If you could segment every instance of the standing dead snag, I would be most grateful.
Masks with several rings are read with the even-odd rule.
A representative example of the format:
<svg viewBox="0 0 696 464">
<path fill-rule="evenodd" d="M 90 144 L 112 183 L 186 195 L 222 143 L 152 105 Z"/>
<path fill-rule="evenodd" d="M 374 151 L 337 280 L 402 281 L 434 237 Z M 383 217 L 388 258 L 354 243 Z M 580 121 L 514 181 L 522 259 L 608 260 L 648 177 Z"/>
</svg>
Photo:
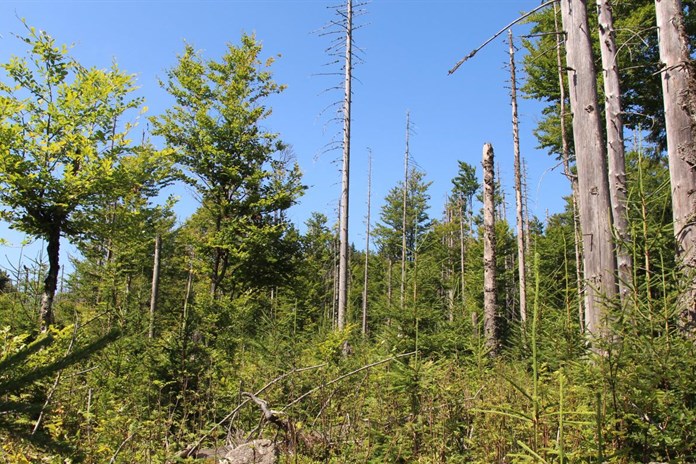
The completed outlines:
<svg viewBox="0 0 696 464">
<path fill-rule="evenodd" d="M 519 314 L 523 329 L 526 322 L 527 315 L 526 292 L 526 272 L 525 249 L 526 233 L 524 219 L 522 188 L 521 158 L 520 149 L 517 93 L 516 70 L 514 55 L 515 51 L 513 40 L 512 30 L 509 30 L 509 45 L 511 84 L 512 119 L 513 129 L 514 161 L 515 189 L 517 234 L 518 256 L 519 292 Z"/>
<path fill-rule="evenodd" d="M 351 88 L 352 80 L 352 21 L 353 7 L 352 0 L 347 0 L 345 23 L 345 61 L 344 68 L 345 76 L 344 80 L 343 135 L 342 182 L 340 206 L 339 259 L 337 329 L 342 331 L 345 327 L 348 296 L 348 253 L 349 249 L 348 238 L 350 159 L 351 121 L 352 92 Z"/>
<path fill-rule="evenodd" d="M 684 272 L 688 286 L 679 303 L 683 324 L 692 331 L 696 324 L 696 282 L 693 277 L 696 270 L 696 155 L 696 88 L 694 66 L 689 53 L 689 45 L 684 26 L 683 9 L 681 0 L 655 0 L 658 31 L 660 60 L 663 65 L 661 72 L 672 200 L 674 230 L 677 246 L 677 261 Z"/>
<path fill-rule="evenodd" d="M 496 306 L 496 260 L 495 237 L 495 210 L 494 195 L 495 191 L 494 170 L 494 156 L 493 147 L 489 142 L 483 145 L 484 200 L 484 328 L 485 342 L 490 351 L 491 355 L 496 355 L 497 349 Z"/>
<path fill-rule="evenodd" d="M 603 306 L 604 299 L 612 299 L 616 294 L 616 264 L 613 246 L 611 205 L 608 186 L 606 149 L 602 133 L 598 107 L 596 76 L 587 16 L 586 0 L 561 0 L 561 7 L 563 27 L 566 34 L 566 61 L 567 65 L 578 181 L 578 198 L 584 257 L 584 277 L 588 288 L 585 295 L 585 316 L 586 328 L 591 336 L 600 337 L 606 334 L 606 316 Z"/>
<path fill-rule="evenodd" d="M 626 203 L 627 199 L 627 188 L 625 166 L 625 160 L 620 85 L 617 61 L 617 50 L 614 31 L 612 9 L 610 0 L 597 0 L 599 37 L 604 81 L 606 129 L 608 162 L 608 180 L 613 222 L 616 233 L 616 254 L 618 273 L 619 294 L 622 302 L 626 301 L 633 276 L 633 262 L 629 248 L 630 236 Z"/>
<path fill-rule="evenodd" d="M 368 149 L 369 153 L 368 160 L 368 174 L 367 201 L 366 224 L 366 243 L 365 252 L 363 292 L 362 313 L 362 335 L 367 336 L 367 322 L 368 300 L 368 276 L 369 254 L 370 239 L 371 213 L 371 190 L 372 168 L 372 155 L 370 150 Z"/>
</svg>

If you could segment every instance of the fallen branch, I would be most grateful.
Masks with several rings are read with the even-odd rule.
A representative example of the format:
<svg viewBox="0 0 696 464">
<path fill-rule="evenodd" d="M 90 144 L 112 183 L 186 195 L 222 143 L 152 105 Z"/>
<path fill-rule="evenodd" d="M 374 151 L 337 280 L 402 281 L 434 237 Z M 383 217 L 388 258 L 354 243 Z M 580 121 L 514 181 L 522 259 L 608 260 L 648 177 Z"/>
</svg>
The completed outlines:
<svg viewBox="0 0 696 464">
<path fill-rule="evenodd" d="M 280 411 L 272 410 L 268 407 L 268 402 L 259 398 L 255 395 L 244 391 L 241 395 L 246 397 L 250 400 L 257 404 L 263 412 L 264 418 L 267 422 L 271 422 L 279 428 L 287 432 L 290 428 L 288 421 L 280 418 L 278 414 L 282 414 Z"/>
<path fill-rule="evenodd" d="M 363 366 L 355 370 L 342 375 L 326 383 L 316 387 L 310 390 L 294 400 L 284 407 L 281 411 L 284 411 L 319 390 L 333 384 L 362 371 L 400 358 L 410 356 L 416 353 L 416 350 L 408 353 L 404 353 Z"/>
<path fill-rule="evenodd" d="M 188 457 L 198 449 L 204 440 L 208 437 L 220 426 L 235 415 L 239 410 L 251 400 L 247 398 L 240 403 L 235 409 L 214 425 L 192 445 L 188 447 L 179 454 L 179 457 L 184 458 Z M 285 373 L 269 382 L 256 392 L 254 395 L 260 395 L 273 385 L 292 374 L 320 368 L 326 366 L 326 362 L 318 365 L 301 368 L 297 368 Z"/>
<path fill-rule="evenodd" d="M 550 0 L 542 4 L 516 19 L 504 27 L 491 37 L 485 41 L 482 45 L 475 49 L 462 59 L 456 63 L 454 67 L 448 71 L 448 75 L 450 75 L 457 71 L 460 66 L 469 59 L 475 56 L 478 52 L 495 39 L 511 27 L 521 21 L 525 19 L 537 11 L 545 7 L 557 2 L 559 0 Z"/>
</svg>

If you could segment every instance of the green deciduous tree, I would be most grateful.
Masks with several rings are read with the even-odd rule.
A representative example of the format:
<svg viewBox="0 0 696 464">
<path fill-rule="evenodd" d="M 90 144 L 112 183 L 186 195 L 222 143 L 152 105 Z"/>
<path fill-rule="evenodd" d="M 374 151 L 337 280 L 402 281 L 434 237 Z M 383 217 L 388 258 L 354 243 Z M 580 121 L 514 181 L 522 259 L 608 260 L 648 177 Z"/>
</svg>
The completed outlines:
<svg viewBox="0 0 696 464">
<path fill-rule="evenodd" d="M 268 278 L 264 270 L 279 270 L 286 262 L 278 252 L 290 228 L 283 213 L 291 206 L 302 192 L 299 168 L 289 159 L 274 158 L 284 147 L 277 135 L 263 129 L 260 124 L 272 111 L 264 105 L 267 98 L 282 91 L 284 87 L 274 82 L 269 68 L 274 59 L 261 62 L 261 46 L 252 35 L 243 35 L 239 47 L 230 43 L 220 61 L 205 59 L 190 45 L 186 45 L 175 66 L 167 72 L 168 80 L 161 84 L 174 99 L 173 106 L 162 115 L 152 119 L 154 134 L 163 136 L 168 146 L 176 150 L 179 162 L 199 197 L 201 207 L 194 218 L 198 246 L 202 249 L 201 257 L 206 260 L 206 271 L 209 277 L 211 295 L 216 296 L 226 278 L 244 266 L 255 271 L 247 273 L 251 280 Z"/>
<path fill-rule="evenodd" d="M 84 67 L 71 58 L 66 47 L 57 45 L 48 34 L 28 27 L 28 36 L 19 38 L 28 46 L 27 57 L 15 57 L 1 66 L 6 76 L 0 85 L 0 201 L 3 206 L 2 217 L 14 228 L 46 241 L 49 266 L 44 284 L 40 315 L 41 325 L 44 330 L 54 321 L 52 305 L 58 282 L 60 236 L 72 238 L 85 234 L 94 225 L 92 212 L 128 191 L 144 178 L 132 172 L 141 157 L 160 157 L 154 151 L 137 149 L 127 137 L 133 124 L 124 120 L 142 105 L 142 100 L 131 96 L 135 88 L 134 78 L 113 66 L 108 70 Z M 157 179 L 149 178 L 146 183 L 154 187 Z"/>
</svg>

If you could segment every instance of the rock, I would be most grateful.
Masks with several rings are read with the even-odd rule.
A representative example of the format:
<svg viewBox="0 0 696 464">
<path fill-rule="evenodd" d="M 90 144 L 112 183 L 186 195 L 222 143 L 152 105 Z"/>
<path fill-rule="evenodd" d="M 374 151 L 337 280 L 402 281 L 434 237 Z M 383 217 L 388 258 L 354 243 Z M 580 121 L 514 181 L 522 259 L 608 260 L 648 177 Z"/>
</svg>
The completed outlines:
<svg viewBox="0 0 696 464">
<path fill-rule="evenodd" d="M 261 439 L 249 442 L 239 446 L 228 452 L 219 462 L 223 464 L 278 464 L 278 449 L 272 441 L 267 439 Z"/>
</svg>

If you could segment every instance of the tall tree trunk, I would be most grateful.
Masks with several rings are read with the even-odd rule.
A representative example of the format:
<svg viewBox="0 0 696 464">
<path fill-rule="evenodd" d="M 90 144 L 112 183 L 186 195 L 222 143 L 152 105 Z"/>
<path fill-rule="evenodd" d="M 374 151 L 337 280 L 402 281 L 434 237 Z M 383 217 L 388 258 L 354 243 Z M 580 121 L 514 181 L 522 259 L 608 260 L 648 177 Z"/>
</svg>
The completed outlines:
<svg viewBox="0 0 696 464">
<path fill-rule="evenodd" d="M 520 145 L 516 80 L 515 51 L 513 40 L 512 30 L 509 30 L 509 44 L 512 114 L 514 157 L 515 190 L 518 256 L 519 294 L 519 314 L 523 329 L 527 318 L 526 289 L 526 281 L 525 240 L 526 234 L 523 210 L 523 201 Z"/>
<path fill-rule="evenodd" d="M 620 85 L 617 61 L 617 50 L 613 22 L 612 8 L 610 0 L 597 0 L 599 36 L 604 82 L 606 131 L 607 141 L 609 191 L 614 225 L 616 232 L 616 252 L 618 273 L 620 301 L 625 302 L 632 284 L 633 266 L 632 257 L 629 244 L 631 240 L 630 236 L 626 203 L 627 193 L 623 128 L 620 92 Z"/>
<path fill-rule="evenodd" d="M 372 157 L 370 152 L 368 159 L 368 182 L 366 224 L 366 241 L 365 254 L 363 291 L 362 318 L 362 333 L 364 337 L 367 333 L 367 322 L 368 300 L 368 270 L 369 258 L 371 210 L 371 188 L 372 166 Z"/>
<path fill-rule="evenodd" d="M 560 100 L 560 122 L 562 150 L 562 157 L 564 170 L 564 174 L 570 182 L 573 219 L 575 267 L 577 294 L 578 318 L 581 333 L 585 332 L 583 299 L 584 287 L 582 265 L 582 252 L 581 248 L 582 244 L 580 229 L 578 209 L 578 187 L 577 176 L 571 172 L 570 163 L 570 154 L 566 121 L 566 88 L 563 76 L 564 70 L 562 55 L 563 34 L 559 29 L 558 22 L 557 7 L 554 2 L 554 24 L 556 36 L 556 48 L 557 68 L 559 84 Z"/>
<path fill-rule="evenodd" d="M 483 147 L 484 201 L 484 254 L 483 258 L 484 264 L 484 332 L 485 342 L 492 356 L 497 353 L 496 305 L 496 265 L 495 232 L 495 203 L 494 154 L 492 144 L 486 143 Z"/>
<path fill-rule="evenodd" d="M 408 190 L 408 178 L 409 148 L 410 122 L 410 113 L 407 111 L 406 133 L 405 142 L 404 167 L 403 193 L 402 202 L 402 246 L 401 269 L 400 305 L 401 312 L 405 307 L 405 293 L 406 271 L 407 247 L 407 236 L 406 232 L 407 228 L 407 212 Z"/>
<path fill-rule="evenodd" d="M 339 281 L 337 327 L 339 331 L 345 327 L 348 295 L 348 252 L 349 248 L 348 239 L 349 199 L 351 122 L 351 108 L 352 96 L 351 92 L 352 76 L 352 17 L 353 11 L 352 0 L 347 0 L 345 26 L 345 64 L 343 117 L 344 121 L 343 132 L 343 156 L 340 225 L 339 239 L 340 243 L 339 260 Z"/>
<path fill-rule="evenodd" d="M 696 271 L 696 144 L 695 136 L 696 128 L 696 76 L 689 52 L 689 43 L 684 26 L 683 9 L 681 0 L 656 0 L 656 18 L 658 30 L 660 60 L 663 66 L 661 74 L 663 91 L 664 107 L 672 198 L 674 232 L 677 245 L 677 260 L 687 280 L 687 289 L 683 294 L 679 305 L 684 325 L 691 330 L 696 326 L 696 281 L 694 275 Z"/>
<path fill-rule="evenodd" d="M 459 237 L 460 259 L 460 275 L 462 312 L 464 313 L 466 300 L 465 299 L 465 290 L 466 286 L 465 275 L 465 256 L 466 252 L 465 219 L 465 207 L 464 198 L 459 198 Z M 467 207 L 471 207 L 470 203 Z"/>
<path fill-rule="evenodd" d="M 46 332 L 54 322 L 53 304 L 57 286 L 60 266 L 59 261 L 60 237 L 61 231 L 59 226 L 51 230 L 47 238 L 47 252 L 49 265 L 47 274 L 44 280 L 44 285 L 39 316 L 40 328 L 41 332 Z"/>
<path fill-rule="evenodd" d="M 612 236 L 611 206 L 608 185 L 605 144 L 603 140 L 597 102 L 596 75 L 593 58 L 587 16 L 586 0 L 561 0 L 563 26 L 566 33 L 566 59 L 570 89 L 570 99 L 573 118 L 573 129 L 578 177 L 578 197 L 583 244 L 585 281 L 588 286 L 585 296 L 585 319 L 587 331 L 594 337 L 606 335 L 606 313 L 603 309 L 603 300 L 616 296 L 616 266 Z"/>
<path fill-rule="evenodd" d="M 148 338 L 152 339 L 154 335 L 154 323 L 158 297 L 159 289 L 160 263 L 161 257 L 161 236 L 159 233 L 156 235 L 155 242 L 154 257 L 152 277 L 150 306 Z"/>
</svg>

